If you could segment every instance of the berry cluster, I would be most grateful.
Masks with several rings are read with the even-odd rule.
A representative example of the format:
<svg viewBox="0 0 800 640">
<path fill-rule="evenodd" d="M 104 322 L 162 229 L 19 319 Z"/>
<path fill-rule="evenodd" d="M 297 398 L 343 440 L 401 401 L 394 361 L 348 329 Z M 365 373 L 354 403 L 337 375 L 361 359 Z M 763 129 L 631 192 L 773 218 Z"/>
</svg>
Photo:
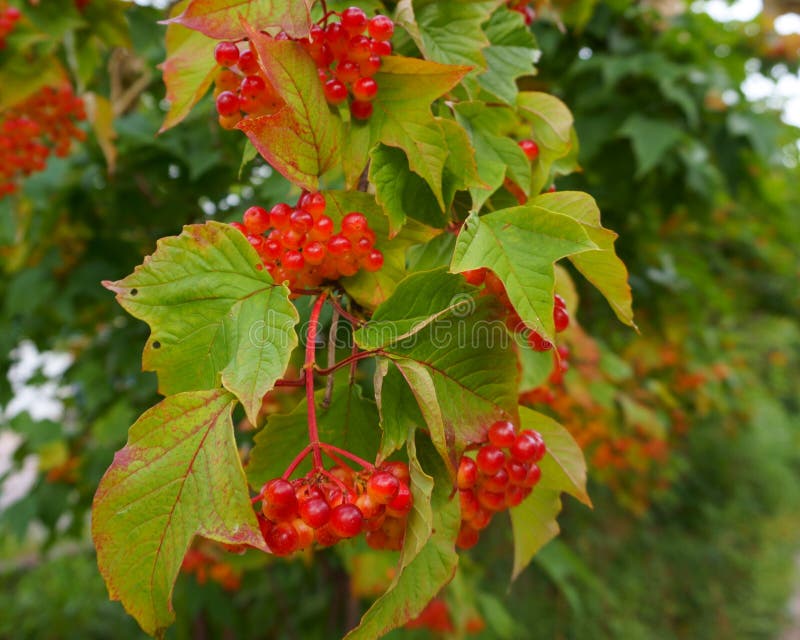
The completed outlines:
<svg viewBox="0 0 800 640">
<path fill-rule="evenodd" d="M 4 49 L 6 44 L 5 39 L 12 31 L 21 17 L 20 9 L 10 6 L 0 10 L 0 50 Z"/>
<path fill-rule="evenodd" d="M 340 22 L 330 22 L 324 27 L 316 26 L 312 28 L 309 38 L 302 42 L 317 65 L 320 78 L 324 85 L 325 97 L 331 105 L 340 105 L 351 97 L 350 112 L 354 119 L 366 120 L 373 114 L 372 100 L 377 96 L 378 86 L 373 77 L 381 67 L 383 57 L 392 53 L 391 41 L 394 31 L 394 22 L 385 15 L 377 15 L 370 19 L 361 8 L 351 7 L 340 13 Z"/>
<path fill-rule="evenodd" d="M 523 16 L 526 25 L 530 25 L 536 17 L 536 13 L 534 8 L 530 6 L 530 0 L 508 0 L 508 8 L 519 13 Z"/>
<path fill-rule="evenodd" d="M 294 208 L 285 203 L 276 204 L 270 211 L 258 206 L 251 207 L 244 212 L 243 223 L 231 223 L 244 234 L 259 254 L 267 270 L 276 282 L 288 281 L 291 289 L 313 288 L 325 281 L 337 280 L 341 276 L 352 276 L 361 268 L 377 272 L 383 265 L 384 258 L 380 250 L 374 248 L 375 235 L 363 213 L 351 212 L 342 218 L 340 231 L 336 234 L 334 221 L 325 214 L 326 202 L 322 193 L 305 193 Z"/>
<path fill-rule="evenodd" d="M 268 115 L 279 109 L 283 102 L 266 76 L 262 73 L 255 54 L 251 49 L 240 50 L 236 43 L 224 41 L 217 44 L 214 54 L 216 62 L 227 69 L 220 70 L 215 79 L 215 96 L 220 125 L 224 128 L 231 129 L 246 115 Z"/>
<path fill-rule="evenodd" d="M 284 556 L 309 547 L 315 542 L 322 546 L 331 546 L 344 539 L 352 538 L 365 531 L 367 544 L 376 549 L 401 549 L 408 515 L 413 505 L 409 484 L 408 466 L 401 462 L 389 462 L 378 468 L 356 472 L 345 466 L 338 466 L 329 472 L 313 470 L 304 477 L 294 480 L 279 478 L 267 482 L 261 492 L 262 512 L 258 517 L 264 539 L 274 555 Z"/>
<path fill-rule="evenodd" d="M 464 455 L 460 461 L 457 476 L 457 484 L 461 507 L 461 526 L 457 540 L 458 547 L 469 549 L 477 543 L 480 531 L 490 523 L 494 513 L 519 505 L 530 493 L 539 481 L 542 472 L 537 464 L 545 455 L 546 447 L 540 434 L 532 430 L 525 430 L 518 433 L 512 422 L 499 421 L 492 424 L 488 431 L 488 441 L 479 447 L 474 458 Z"/>
<path fill-rule="evenodd" d="M 13 193 L 17 190 L 16 178 L 43 170 L 51 153 L 61 158 L 69 154 L 72 139 L 85 140 L 85 132 L 76 126 L 76 121 L 86 119 L 82 100 L 73 94 L 71 87 L 65 86 L 60 88 L 45 87 L 21 103 L 4 112 L 0 117 L 0 197 Z"/>
<path fill-rule="evenodd" d="M 462 274 L 470 284 L 477 286 L 485 285 L 484 293 L 495 296 L 507 311 L 506 323 L 510 331 L 518 333 L 527 333 L 528 344 L 536 351 L 547 351 L 553 348 L 553 344 L 536 331 L 529 331 L 511 303 L 504 285 L 500 279 L 490 270 L 482 268 L 462 272 Z M 553 318 L 556 332 L 563 332 L 568 327 L 570 319 L 564 299 L 559 295 L 555 293 Z"/>
</svg>

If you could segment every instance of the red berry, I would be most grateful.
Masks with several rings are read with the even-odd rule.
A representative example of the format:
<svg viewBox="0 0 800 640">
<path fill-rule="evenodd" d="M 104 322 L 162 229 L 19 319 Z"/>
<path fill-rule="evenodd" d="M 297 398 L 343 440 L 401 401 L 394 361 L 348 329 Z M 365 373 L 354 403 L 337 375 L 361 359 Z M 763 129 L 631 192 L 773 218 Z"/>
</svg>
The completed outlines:
<svg viewBox="0 0 800 640">
<path fill-rule="evenodd" d="M 356 81 L 353 86 L 353 93 L 356 100 L 368 102 L 374 99 L 377 94 L 378 86 L 374 79 L 368 77 L 361 78 Z"/>
<path fill-rule="evenodd" d="M 305 265 L 305 260 L 302 253 L 295 250 L 287 250 L 284 254 L 281 261 L 283 266 L 288 270 L 297 271 L 301 270 Z"/>
<path fill-rule="evenodd" d="M 525 480 L 523 486 L 528 488 L 532 488 L 538 483 L 541 476 L 541 471 L 539 466 L 535 464 L 532 464 L 528 472 Z"/>
<path fill-rule="evenodd" d="M 313 216 L 308 212 L 302 209 L 297 209 L 290 214 L 290 227 L 296 231 L 303 233 L 310 231 L 314 224 Z"/>
<path fill-rule="evenodd" d="M 266 84 L 263 78 L 258 75 L 247 75 L 242 81 L 240 87 L 240 91 L 243 97 L 256 98 L 266 91 Z"/>
<path fill-rule="evenodd" d="M 509 475 L 505 468 L 502 468 L 493 475 L 484 480 L 483 485 L 489 491 L 501 493 L 505 491 L 509 483 Z"/>
<path fill-rule="evenodd" d="M 332 219 L 325 215 L 321 215 L 315 222 L 313 227 L 309 235 L 312 239 L 319 240 L 328 240 L 333 235 L 334 224 Z"/>
<path fill-rule="evenodd" d="M 342 256 L 352 250 L 352 242 L 341 234 L 337 234 L 332 236 L 328 242 L 328 250 L 331 255 L 336 256 Z"/>
<path fill-rule="evenodd" d="M 364 11 L 357 7 L 351 7 L 341 12 L 341 25 L 349 32 L 353 34 L 362 32 L 367 25 L 367 17 Z"/>
<path fill-rule="evenodd" d="M 554 306 L 564 308 L 566 308 L 566 302 L 564 298 L 560 295 L 558 294 L 554 294 Z"/>
<path fill-rule="evenodd" d="M 505 468 L 509 476 L 510 483 L 519 485 L 524 483 L 529 468 L 526 464 L 513 459 L 507 461 Z"/>
<path fill-rule="evenodd" d="M 505 453 L 500 449 L 495 446 L 489 445 L 484 445 L 478 452 L 476 459 L 476 463 L 478 468 L 483 474 L 491 476 L 498 472 L 504 466 L 506 459 Z"/>
<path fill-rule="evenodd" d="M 327 253 L 325 245 L 318 241 L 312 241 L 303 248 L 303 254 L 307 263 L 313 265 L 318 265 L 322 263 Z"/>
<path fill-rule="evenodd" d="M 324 213 L 326 208 L 326 200 L 323 194 L 318 192 L 305 194 L 306 195 L 301 208 L 309 212 L 315 218 L 316 218 Z"/>
<path fill-rule="evenodd" d="M 384 257 L 382 252 L 376 249 L 372 249 L 369 253 L 365 260 L 364 266 L 367 271 L 371 272 L 375 272 L 381 269 L 384 263 Z"/>
<path fill-rule="evenodd" d="M 470 520 L 470 524 L 476 529 L 480 530 L 488 526 L 491 521 L 493 515 L 492 511 L 479 506 L 479 508 Z"/>
<path fill-rule="evenodd" d="M 243 221 L 248 230 L 249 231 L 254 234 L 261 234 L 270 228 L 270 217 L 268 212 L 263 208 L 259 206 L 252 206 L 246 210 L 243 216 Z"/>
<path fill-rule="evenodd" d="M 366 102 L 358 100 L 354 100 L 350 105 L 350 110 L 352 115 L 355 119 L 362 120 L 369 119 L 373 112 L 373 106 L 371 102 Z"/>
<path fill-rule="evenodd" d="M 457 476 L 457 487 L 460 489 L 468 489 L 474 486 L 477 480 L 478 474 L 478 468 L 474 460 L 467 456 L 463 456 L 460 461 Z"/>
<path fill-rule="evenodd" d="M 555 306 L 553 315 L 555 327 L 556 332 L 561 332 L 567 329 L 569 325 L 570 319 L 569 314 L 565 308 L 559 306 Z"/>
<path fill-rule="evenodd" d="M 294 229 L 289 229 L 282 234 L 282 244 L 286 249 L 299 250 L 305 241 L 305 234 Z"/>
<path fill-rule="evenodd" d="M 394 30 L 394 23 L 389 17 L 382 15 L 376 15 L 368 22 L 368 31 L 371 37 L 378 41 L 386 41 L 392 38 Z"/>
<path fill-rule="evenodd" d="M 359 68 L 356 62 L 348 60 L 344 60 L 339 63 L 334 71 L 334 76 L 343 83 L 347 83 L 349 84 L 355 82 L 359 77 Z"/>
<path fill-rule="evenodd" d="M 282 556 L 288 555 L 294 552 L 298 547 L 299 537 L 297 532 L 290 522 L 281 522 L 271 528 L 266 537 L 266 542 L 270 549 L 275 555 Z"/>
<path fill-rule="evenodd" d="M 538 157 L 539 153 L 539 148 L 537 143 L 530 139 L 526 139 L 519 142 L 518 144 L 526 156 L 530 161 L 534 161 Z"/>
<path fill-rule="evenodd" d="M 281 256 L 283 251 L 282 246 L 277 240 L 268 239 L 262 246 L 262 250 L 265 255 L 272 260 L 277 260 Z"/>
<path fill-rule="evenodd" d="M 511 447 L 510 452 L 513 458 L 520 462 L 535 462 L 539 460 L 543 457 L 545 450 L 544 442 L 539 434 L 531 430 L 527 430 L 520 433 Z"/>
<path fill-rule="evenodd" d="M 290 224 L 290 218 L 292 211 L 291 207 L 284 203 L 279 203 L 272 207 L 270 211 L 270 222 L 272 227 L 279 230 L 288 229 Z"/>
<path fill-rule="evenodd" d="M 505 509 L 505 493 L 490 491 L 488 488 L 482 487 L 476 491 L 476 496 L 480 505 L 485 509 L 489 511 L 499 511 Z"/>
<path fill-rule="evenodd" d="M 363 233 L 368 226 L 366 217 L 362 213 L 352 212 L 344 216 L 341 223 L 341 233 L 346 237 L 350 239 Z"/>
<path fill-rule="evenodd" d="M 359 72 L 362 77 L 372 77 L 378 72 L 381 66 L 381 56 L 373 54 L 368 58 L 359 64 Z"/>
<path fill-rule="evenodd" d="M 400 482 L 395 476 L 388 472 L 384 471 L 378 471 L 369 478 L 367 485 L 367 491 L 370 498 L 379 504 L 387 504 L 393 500 L 397 494 L 400 486 Z"/>
<path fill-rule="evenodd" d="M 373 54 L 380 57 L 390 55 L 392 52 L 392 46 L 390 42 L 386 41 L 376 41 L 372 41 L 371 48 Z"/>
<path fill-rule="evenodd" d="M 367 60 L 371 54 L 371 39 L 361 34 L 350 39 L 348 46 L 348 59 L 358 63 Z"/>
<path fill-rule="evenodd" d="M 234 93 L 230 91 L 224 91 L 217 96 L 216 103 L 216 107 L 220 116 L 232 116 L 238 114 L 240 110 L 240 101 L 238 96 Z"/>
<path fill-rule="evenodd" d="M 456 545 L 460 548 L 465 549 L 469 549 L 475 546 L 479 539 L 479 531 L 475 529 L 467 523 L 462 523 L 461 527 L 456 540 Z"/>
<path fill-rule="evenodd" d="M 479 286 L 483 284 L 486 278 L 486 269 L 482 268 L 477 269 L 469 270 L 462 272 L 462 276 L 466 279 L 468 283 L 475 286 Z"/>
<path fill-rule="evenodd" d="M 347 99 L 348 95 L 347 89 L 344 83 L 337 79 L 331 79 L 326 82 L 324 86 L 325 99 L 331 104 L 336 105 L 343 103 Z"/>
<path fill-rule="evenodd" d="M 399 461 L 392 461 L 390 462 L 386 462 L 381 465 L 381 470 L 387 471 L 396 477 L 403 483 L 408 484 L 410 481 L 410 475 L 408 466 L 406 463 Z"/>
<path fill-rule="evenodd" d="M 536 351 L 541 352 L 547 351 L 553 348 L 553 343 L 548 340 L 536 331 L 531 331 L 527 339 L 530 347 Z"/>
<path fill-rule="evenodd" d="M 504 421 L 498 421 L 490 426 L 488 433 L 489 442 L 493 445 L 500 448 L 508 448 L 513 444 L 516 438 L 516 429 L 512 422 Z"/>
<path fill-rule="evenodd" d="M 262 493 L 263 497 L 263 505 L 262 509 L 267 517 L 274 521 L 285 520 L 294 516 L 298 505 L 294 489 L 288 481 L 279 478 L 270 481 L 266 484 Z"/>
<path fill-rule="evenodd" d="M 246 227 L 242 224 L 238 222 L 233 222 L 232 221 L 231 226 L 238 230 L 245 235 L 247 235 L 248 231 Z"/>
<path fill-rule="evenodd" d="M 387 504 L 387 513 L 395 517 L 402 517 L 410 511 L 413 505 L 413 498 L 409 486 L 401 479 L 397 493 L 393 499 Z"/>
<path fill-rule="evenodd" d="M 248 76 L 259 72 L 259 67 L 257 59 L 254 53 L 250 50 L 246 50 L 240 54 L 238 63 L 239 69 L 243 74 Z"/>
<path fill-rule="evenodd" d="M 299 513 L 304 522 L 313 528 L 317 529 L 325 525 L 329 521 L 332 509 L 322 497 L 317 497 L 300 503 L 299 508 Z"/>
<path fill-rule="evenodd" d="M 216 45 L 214 52 L 214 56 L 217 63 L 226 67 L 230 67 L 234 66 L 239 62 L 240 54 L 239 50 L 236 44 L 232 42 L 221 42 Z"/>
<path fill-rule="evenodd" d="M 354 504 L 344 503 L 334 508 L 330 516 L 329 527 L 334 533 L 342 538 L 350 538 L 356 536 L 361 532 L 363 525 L 363 515 L 359 509 Z"/>
<path fill-rule="evenodd" d="M 506 500 L 507 506 L 512 507 L 518 506 L 522 502 L 526 496 L 525 490 L 522 486 L 513 485 L 508 488 L 506 495 Z"/>
</svg>

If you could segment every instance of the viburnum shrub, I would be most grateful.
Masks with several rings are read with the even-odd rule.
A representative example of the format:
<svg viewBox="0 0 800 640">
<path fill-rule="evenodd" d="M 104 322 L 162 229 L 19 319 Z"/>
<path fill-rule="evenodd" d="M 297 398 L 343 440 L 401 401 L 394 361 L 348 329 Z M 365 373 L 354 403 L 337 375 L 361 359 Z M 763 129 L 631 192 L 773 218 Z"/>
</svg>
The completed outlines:
<svg viewBox="0 0 800 640">
<path fill-rule="evenodd" d="M 283 557 L 349 545 L 348 554 L 399 552 L 394 580 L 347 638 L 375 638 L 420 616 L 455 573 L 461 552 L 479 543 L 480 531 L 507 511 L 515 542 L 514 577 L 553 534 L 563 491 L 589 505 L 583 455 L 567 431 L 553 420 L 519 404 L 522 378 L 568 359 L 563 337 L 577 330 L 575 286 L 558 261 L 566 260 L 604 295 L 621 321 L 633 325 L 626 269 L 614 252 L 615 233 L 602 227 L 598 208 L 587 193 L 550 191 L 557 174 L 574 167 L 573 120 L 567 107 L 552 95 L 520 89 L 516 79 L 533 74 L 537 48 L 516 3 L 421 2 L 330 8 L 325 1 L 188 0 L 169 21 L 164 78 L 171 106 L 163 128 L 177 125 L 212 85 L 221 126 L 246 134 L 245 161 L 257 154 L 296 187 L 292 202 L 260 202 L 241 212 L 239 221 L 187 225 L 179 236 L 160 239 L 155 252 L 125 279 L 105 283 L 125 309 L 151 326 L 142 365 L 157 374 L 163 400 L 139 418 L 97 489 L 91 523 L 100 567 L 112 598 L 120 600 L 147 633 L 162 634 L 173 618 L 170 599 L 173 582 L 196 535 L 236 550 L 250 549 Z M 235 409 L 258 431 L 251 442 L 236 442 L 232 420 Z M 278 386 L 294 396 L 294 409 L 282 412 L 269 397 Z"/>
</svg>

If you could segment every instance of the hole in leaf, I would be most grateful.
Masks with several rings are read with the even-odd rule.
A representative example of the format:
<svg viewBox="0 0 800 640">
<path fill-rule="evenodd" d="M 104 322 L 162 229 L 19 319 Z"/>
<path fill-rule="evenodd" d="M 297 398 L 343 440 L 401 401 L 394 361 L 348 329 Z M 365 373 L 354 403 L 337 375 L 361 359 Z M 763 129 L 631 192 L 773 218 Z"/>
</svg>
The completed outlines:
<svg viewBox="0 0 800 640">
<path fill-rule="evenodd" d="M 158 349 L 161 347 L 161 343 L 158 341 L 154 341 L 152 344 L 152 345 L 154 349 Z"/>
<path fill-rule="evenodd" d="M 138 289 L 134 288 L 135 289 L 131 289 L 130 294 L 132 296 L 136 296 L 138 293 Z"/>
</svg>

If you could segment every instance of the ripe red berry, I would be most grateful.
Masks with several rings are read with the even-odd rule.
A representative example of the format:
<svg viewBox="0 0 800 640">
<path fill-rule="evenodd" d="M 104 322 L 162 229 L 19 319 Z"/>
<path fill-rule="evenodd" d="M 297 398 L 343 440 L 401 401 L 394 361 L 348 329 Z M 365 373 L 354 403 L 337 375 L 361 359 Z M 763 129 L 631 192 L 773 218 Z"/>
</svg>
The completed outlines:
<svg viewBox="0 0 800 640">
<path fill-rule="evenodd" d="M 516 460 L 520 462 L 535 462 L 542 458 L 545 451 L 545 447 L 540 435 L 535 432 L 527 429 L 519 434 L 510 449 L 511 456 Z"/>
<path fill-rule="evenodd" d="M 475 546 L 479 539 L 479 531 L 475 529 L 467 523 L 462 523 L 461 527 L 456 540 L 456 545 L 460 548 L 465 549 L 469 549 Z"/>
<path fill-rule="evenodd" d="M 232 116 L 238 114 L 240 110 L 240 101 L 238 96 L 234 93 L 230 91 L 224 91 L 217 96 L 216 105 L 217 110 L 220 116 Z"/>
<path fill-rule="evenodd" d="M 246 227 L 242 224 L 238 222 L 233 222 L 232 221 L 231 226 L 238 230 L 245 235 L 247 235 L 248 231 Z"/>
<path fill-rule="evenodd" d="M 506 494 L 506 501 L 508 507 L 514 507 L 519 505 L 523 501 L 526 496 L 525 490 L 522 486 L 512 485 L 507 489 Z"/>
<path fill-rule="evenodd" d="M 387 504 L 387 513 L 395 517 L 402 517 L 410 511 L 413 505 L 413 498 L 409 487 L 405 482 L 401 480 L 397 493 L 393 499 Z"/>
<path fill-rule="evenodd" d="M 333 235 L 334 224 L 332 219 L 325 215 L 321 215 L 315 222 L 313 227 L 309 235 L 313 240 L 328 240 Z"/>
<path fill-rule="evenodd" d="M 378 504 L 387 504 L 393 500 L 397 494 L 400 486 L 400 482 L 395 476 L 388 472 L 384 471 L 378 471 L 369 478 L 367 485 L 367 491 L 369 496 Z"/>
<path fill-rule="evenodd" d="M 305 265 L 305 260 L 301 252 L 294 250 L 287 250 L 284 254 L 281 261 L 284 268 L 293 271 L 300 271 Z"/>
<path fill-rule="evenodd" d="M 373 53 L 366 60 L 359 63 L 359 72 L 362 77 L 372 77 L 378 72 L 381 66 L 381 57 Z"/>
<path fill-rule="evenodd" d="M 462 276 L 466 279 L 468 283 L 475 286 L 479 286 L 483 284 L 486 278 L 486 269 L 479 268 L 477 269 L 469 270 L 462 272 Z"/>
<path fill-rule="evenodd" d="M 302 208 L 310 213 L 315 218 L 316 218 L 324 213 L 326 208 L 326 200 L 323 194 L 318 192 L 305 194 L 306 196 L 302 204 Z"/>
<path fill-rule="evenodd" d="M 485 487 L 481 487 L 476 491 L 476 496 L 480 505 L 489 511 L 499 511 L 505 508 L 505 493 L 491 491 Z"/>
<path fill-rule="evenodd" d="M 386 41 L 392 38 L 394 30 L 394 23 L 390 18 L 384 15 L 376 15 L 368 22 L 368 31 L 371 37 L 377 41 Z"/>
<path fill-rule="evenodd" d="M 366 257 L 364 264 L 365 269 L 370 272 L 375 272 L 381 269 L 384 263 L 384 257 L 382 252 L 376 249 L 372 249 Z"/>
<path fill-rule="evenodd" d="M 329 521 L 332 509 L 322 497 L 316 497 L 300 503 L 299 508 L 299 513 L 304 522 L 313 528 L 317 529 L 325 525 Z"/>
<path fill-rule="evenodd" d="M 527 464 L 513 459 L 506 461 L 506 466 L 505 468 L 509 476 L 509 480 L 513 484 L 521 485 L 525 480 L 529 468 Z"/>
<path fill-rule="evenodd" d="M 352 247 L 351 241 L 347 238 L 340 234 L 333 235 L 328 242 L 328 250 L 331 255 L 336 256 L 342 256 L 351 251 Z"/>
<path fill-rule="evenodd" d="M 374 108 L 372 103 L 358 100 L 354 100 L 350 105 L 350 110 L 352 115 L 355 119 L 362 120 L 369 119 L 373 112 Z"/>
<path fill-rule="evenodd" d="M 261 234 L 270 228 L 270 217 L 268 212 L 263 208 L 259 206 L 252 206 L 246 210 L 243 216 L 243 221 L 249 232 L 255 234 Z"/>
<path fill-rule="evenodd" d="M 307 263 L 313 265 L 318 265 L 322 263 L 327 253 L 325 245 L 318 241 L 312 241 L 303 248 L 303 254 Z"/>
<path fill-rule="evenodd" d="M 541 476 L 541 471 L 539 466 L 535 464 L 532 464 L 529 469 L 525 480 L 523 486 L 528 488 L 532 488 L 538 483 Z"/>
<path fill-rule="evenodd" d="M 254 53 L 250 50 L 246 50 L 240 54 L 238 63 L 239 69 L 243 74 L 248 76 L 259 72 L 259 67 L 257 59 Z"/>
<path fill-rule="evenodd" d="M 350 538 L 356 536 L 361 532 L 363 525 L 363 515 L 356 505 L 345 503 L 334 508 L 331 514 L 329 524 L 330 529 L 337 535 L 342 538 Z"/>
<path fill-rule="evenodd" d="M 501 493 L 505 491 L 509 483 L 509 475 L 505 468 L 502 468 L 493 475 L 488 477 L 484 480 L 483 485 L 489 491 Z"/>
<path fill-rule="evenodd" d="M 361 33 L 367 25 L 367 17 L 364 11 L 357 7 L 350 7 L 341 13 L 341 24 L 346 30 L 352 34 Z"/>
<path fill-rule="evenodd" d="M 239 50 L 236 44 L 232 42 L 221 42 L 216 45 L 214 52 L 215 61 L 222 66 L 229 67 L 235 66 L 239 62 L 240 54 Z"/>
<path fill-rule="evenodd" d="M 347 55 L 349 59 L 357 63 L 367 60 L 371 54 L 371 39 L 361 34 L 350 39 L 348 46 L 348 51 Z"/>
<path fill-rule="evenodd" d="M 378 90 L 378 86 L 375 80 L 369 77 L 360 78 L 353 84 L 353 94 L 355 99 L 358 100 L 368 102 L 372 100 L 376 97 Z"/>
<path fill-rule="evenodd" d="M 294 229 L 290 229 L 284 232 L 282 236 L 282 244 L 286 249 L 295 250 L 299 250 L 305 241 L 305 234 Z"/>
<path fill-rule="evenodd" d="M 362 234 L 368 226 L 367 218 L 361 213 L 355 212 L 351 212 L 344 216 L 341 223 L 341 233 L 347 238 L 351 239 Z"/>
<path fill-rule="evenodd" d="M 396 477 L 403 483 L 408 484 L 410 481 L 410 475 L 408 466 L 406 463 L 399 461 L 389 461 L 391 462 L 386 462 L 381 465 L 381 470 L 387 471 Z"/>
<path fill-rule="evenodd" d="M 313 216 L 308 212 L 302 209 L 296 209 L 290 215 L 290 227 L 294 230 L 301 233 L 306 233 L 311 230 L 314 224 Z"/>
<path fill-rule="evenodd" d="M 274 521 L 284 520 L 288 519 L 294 515 L 298 506 L 294 489 L 288 481 L 278 478 L 270 481 L 266 484 L 262 492 L 263 498 L 263 513 L 270 519 Z"/>
<path fill-rule="evenodd" d="M 390 55 L 392 52 L 392 46 L 390 42 L 386 41 L 376 41 L 371 42 L 371 50 L 373 54 L 380 57 Z"/>
<path fill-rule="evenodd" d="M 519 142 L 518 144 L 526 156 L 530 161 L 534 161 L 538 157 L 539 153 L 539 149 L 538 145 L 535 141 L 528 139 Z"/>
<path fill-rule="evenodd" d="M 257 98 L 266 91 L 266 84 L 263 78 L 258 75 L 247 75 L 242 81 L 240 87 L 240 91 L 243 97 L 253 98 Z"/>
<path fill-rule="evenodd" d="M 514 424 L 508 421 L 497 421 L 491 425 L 488 431 L 488 438 L 490 443 L 495 446 L 501 448 L 508 448 L 513 444 L 516 438 L 516 430 Z"/>
<path fill-rule="evenodd" d="M 350 84 L 359 79 L 359 68 L 356 62 L 348 60 L 344 60 L 339 63 L 334 71 L 334 77 L 344 83 Z"/>
<path fill-rule="evenodd" d="M 331 104 L 336 105 L 340 104 L 346 100 L 348 95 L 347 89 L 344 83 L 337 79 L 331 79 L 326 82 L 324 86 L 324 92 L 326 100 Z"/>
<path fill-rule="evenodd" d="M 553 343 L 548 340 L 536 331 L 531 331 L 527 339 L 530 347 L 536 351 L 543 352 L 553 349 Z"/>
<path fill-rule="evenodd" d="M 569 325 L 570 319 L 569 314 L 565 308 L 556 305 L 554 308 L 554 312 L 553 315 L 555 327 L 556 332 L 561 332 L 567 329 Z"/>
<path fill-rule="evenodd" d="M 460 489 L 468 489 L 474 486 L 478 477 L 478 468 L 474 460 L 466 455 L 461 457 L 457 474 L 457 487 Z"/>
<path fill-rule="evenodd" d="M 495 446 L 489 445 L 484 445 L 478 452 L 476 459 L 476 463 L 479 470 L 484 474 L 490 476 L 495 474 L 504 466 L 506 459 L 506 455 L 502 450 Z"/>
<path fill-rule="evenodd" d="M 272 527 L 265 537 L 267 544 L 272 552 L 276 555 L 283 556 L 293 553 L 298 547 L 299 536 L 296 530 L 290 522 L 281 522 Z"/>
</svg>

